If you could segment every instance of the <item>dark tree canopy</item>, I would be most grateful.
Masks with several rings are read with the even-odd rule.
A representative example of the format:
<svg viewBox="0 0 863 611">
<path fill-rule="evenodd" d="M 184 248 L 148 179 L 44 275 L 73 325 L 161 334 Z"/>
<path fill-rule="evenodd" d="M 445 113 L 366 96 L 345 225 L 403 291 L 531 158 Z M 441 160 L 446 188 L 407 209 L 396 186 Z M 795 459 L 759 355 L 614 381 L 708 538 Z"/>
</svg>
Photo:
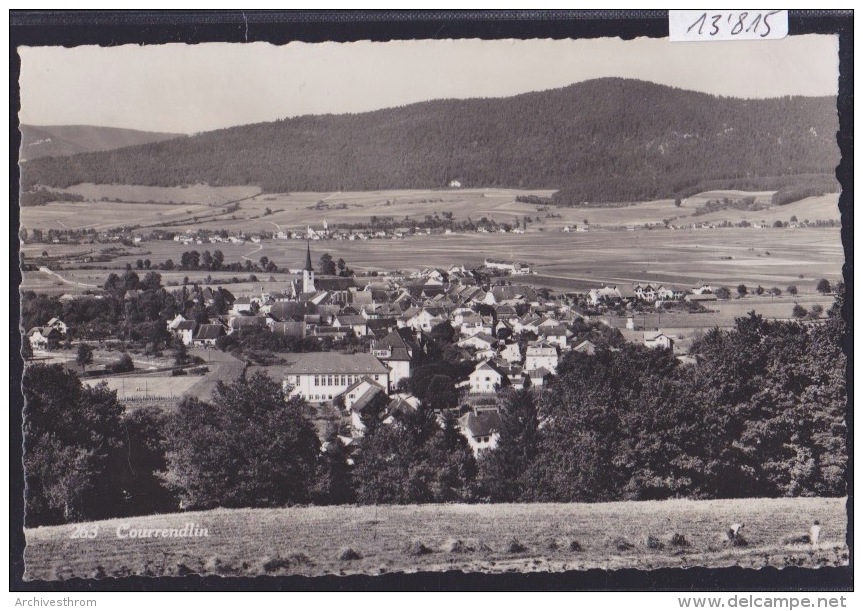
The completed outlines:
<svg viewBox="0 0 863 611">
<path fill-rule="evenodd" d="M 219 383 L 214 391 L 211 403 L 188 397 L 180 403 L 169 424 L 168 437 L 169 445 L 167 479 L 178 494 L 184 508 L 236 507 L 273 507 L 308 501 L 315 473 L 320 444 L 312 424 L 307 415 L 305 402 L 297 397 L 286 400 L 281 385 L 262 373 L 256 373 L 248 377 L 244 376 L 231 384 Z"/>
</svg>

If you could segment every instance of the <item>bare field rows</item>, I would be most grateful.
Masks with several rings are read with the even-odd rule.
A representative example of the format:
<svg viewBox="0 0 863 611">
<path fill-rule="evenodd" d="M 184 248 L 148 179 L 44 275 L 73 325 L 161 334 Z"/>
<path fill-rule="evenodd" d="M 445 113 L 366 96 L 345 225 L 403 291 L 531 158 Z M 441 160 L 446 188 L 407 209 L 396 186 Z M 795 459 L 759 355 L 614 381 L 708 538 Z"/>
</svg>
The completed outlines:
<svg viewBox="0 0 863 611">
<path fill-rule="evenodd" d="M 224 510 L 119 519 L 91 523 L 87 529 L 99 531 L 94 539 L 72 539 L 73 526 L 42 527 L 26 530 L 26 578 L 52 580 L 76 577 L 210 573 L 228 575 L 283 574 L 322 575 L 454 570 L 493 572 L 682 567 L 838 566 L 848 564 L 845 498 L 798 498 L 794 499 L 748 499 L 705 501 L 622 502 L 595 504 L 440 505 L 359 507 L 350 506 L 244 510 Z M 206 538 L 122 538 L 132 529 L 180 528 L 190 522 L 208 530 Z M 817 545 L 784 543 L 790 537 L 805 535 L 815 519 L 822 524 L 821 538 Z M 730 547 L 723 532 L 734 522 L 745 523 L 746 546 Z M 344 552 L 348 547 L 356 553 L 353 560 Z"/>
</svg>

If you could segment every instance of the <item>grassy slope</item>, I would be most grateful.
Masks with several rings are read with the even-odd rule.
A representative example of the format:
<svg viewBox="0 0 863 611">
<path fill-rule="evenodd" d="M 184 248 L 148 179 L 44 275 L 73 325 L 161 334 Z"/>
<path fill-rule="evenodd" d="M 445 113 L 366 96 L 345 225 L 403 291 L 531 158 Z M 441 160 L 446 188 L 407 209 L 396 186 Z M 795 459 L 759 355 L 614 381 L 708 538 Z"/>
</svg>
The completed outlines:
<svg viewBox="0 0 863 611">
<path fill-rule="evenodd" d="M 73 576 L 182 574 L 187 568 L 194 572 L 249 575 L 265 573 L 265 561 L 278 557 L 292 559 L 286 567 L 269 572 L 311 575 L 453 570 L 476 571 L 537 571 L 704 566 L 833 566 L 847 563 L 845 499 L 800 498 L 796 499 L 755 499 L 587 504 L 449 505 L 224 510 L 100 521 L 98 535 L 94 540 L 71 539 L 72 526 L 45 527 L 27 530 L 26 572 L 27 579 L 65 579 Z M 209 530 L 207 538 L 118 540 L 116 527 L 127 522 L 133 528 L 179 528 L 192 521 Z M 818 546 L 782 543 L 787 536 L 805 534 L 814 519 L 822 523 L 822 536 Z M 733 522 L 745 523 L 746 547 L 729 548 L 721 533 Z M 451 552 L 447 540 L 458 539 L 477 551 Z M 406 549 L 418 540 L 432 551 L 423 555 L 411 555 Z M 667 543 L 673 533 L 683 534 L 690 545 L 676 548 Z M 356 560 L 339 560 L 340 551 L 349 546 L 363 557 Z M 644 542 L 649 534 L 666 543 L 665 549 L 650 549 Z M 527 548 L 512 554 L 506 548 L 513 537 Z M 622 537 L 634 544 L 630 551 L 618 551 L 616 539 Z M 579 552 L 569 552 L 569 543 L 575 539 L 583 549 Z M 559 550 L 548 549 L 552 540 L 560 546 Z"/>
</svg>

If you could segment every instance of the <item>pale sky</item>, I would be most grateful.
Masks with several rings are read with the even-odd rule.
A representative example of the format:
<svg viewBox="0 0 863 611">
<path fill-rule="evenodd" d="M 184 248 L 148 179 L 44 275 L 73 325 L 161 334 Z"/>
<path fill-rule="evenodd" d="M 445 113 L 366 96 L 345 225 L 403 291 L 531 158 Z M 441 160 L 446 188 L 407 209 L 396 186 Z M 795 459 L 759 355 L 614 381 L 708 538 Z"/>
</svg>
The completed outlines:
<svg viewBox="0 0 863 611">
<path fill-rule="evenodd" d="M 498 97 L 549 89 L 604 76 L 629 77 L 721 95 L 740 97 L 773 97 L 787 95 L 836 95 L 838 88 L 838 36 L 805 34 L 780 40 L 672 43 L 666 39 L 518 40 L 440 40 L 339 43 L 241 44 L 223 43 L 104 47 L 21 47 L 21 123 L 41 125 L 83 124 L 188 133 L 307 114 L 359 112 L 441 98 Z"/>
</svg>

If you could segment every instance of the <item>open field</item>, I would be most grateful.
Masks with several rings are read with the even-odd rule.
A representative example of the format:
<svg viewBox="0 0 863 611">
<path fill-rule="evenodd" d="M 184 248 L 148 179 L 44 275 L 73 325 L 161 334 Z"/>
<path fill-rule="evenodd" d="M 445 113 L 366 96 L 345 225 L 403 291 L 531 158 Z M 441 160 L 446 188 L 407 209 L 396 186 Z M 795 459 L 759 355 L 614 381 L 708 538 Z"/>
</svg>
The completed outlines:
<svg viewBox="0 0 863 611">
<path fill-rule="evenodd" d="M 400 190 L 357 192 L 299 192 L 287 194 L 259 194 L 255 186 L 229 187 L 190 186 L 186 188 L 88 184 L 72 186 L 68 191 L 81 194 L 90 202 L 62 202 L 22 209 L 21 224 L 28 229 L 106 228 L 133 225 L 155 227 L 171 222 L 173 230 L 220 229 L 237 232 L 267 232 L 321 225 L 325 218 L 330 224 L 365 222 L 372 216 L 392 217 L 396 223 L 408 217 L 418 220 L 437 213 L 451 212 L 456 220 L 489 218 L 501 222 L 512 222 L 525 216 L 540 219 L 530 225 L 533 230 L 543 227 L 547 232 L 587 220 L 592 226 L 613 226 L 640 225 L 672 219 L 674 223 L 729 221 L 788 221 L 793 214 L 800 220 L 839 219 L 838 194 L 809 198 L 787 205 L 754 212 L 735 210 L 724 210 L 696 217 L 691 214 L 707 200 L 719 197 L 755 196 L 757 201 L 769 202 L 772 192 L 740 192 L 710 191 L 687 198 L 678 208 L 671 199 L 642 202 L 619 207 L 550 207 L 541 211 L 539 206 L 514 201 L 517 195 L 552 196 L 553 190 L 484 189 Z M 214 219 L 194 219 L 215 212 L 213 208 L 235 200 L 242 200 L 239 211 Z M 265 216 L 267 207 L 272 213 Z"/>
<path fill-rule="evenodd" d="M 95 378 L 84 379 L 83 383 L 89 386 L 94 386 L 104 381 L 110 390 L 116 391 L 118 398 L 121 402 L 146 400 L 153 398 L 160 398 L 177 401 L 203 379 L 201 376 L 184 376 L 172 377 L 165 375 L 157 376 L 149 375 L 124 375 L 122 376 L 111 376 L 103 379 Z"/>
<path fill-rule="evenodd" d="M 86 183 L 59 190 L 80 195 L 86 200 L 97 201 L 105 198 L 133 203 L 145 203 L 182 204 L 189 203 L 216 206 L 252 196 L 261 192 L 259 188 L 252 186 L 238 186 L 216 187 L 200 184 L 172 187 L 154 187 L 135 185 L 97 185 L 90 183 Z"/>
<path fill-rule="evenodd" d="M 839 279 L 844 256 L 838 228 L 806 229 L 752 229 L 732 228 L 711 230 L 672 230 L 662 229 L 635 231 L 594 230 L 588 233 L 464 234 L 419 236 L 396 240 L 334 241 L 313 242 L 313 259 L 328 251 L 335 259 L 342 257 L 356 271 L 414 270 L 427 266 L 478 265 L 488 256 L 529 262 L 537 275 L 512 278 L 513 282 L 527 282 L 561 290 L 581 291 L 604 284 L 621 285 L 639 282 L 657 282 L 689 287 L 701 281 L 734 287 L 742 282 L 751 288 L 796 285 L 802 294 L 812 293 L 818 278 Z M 300 240 L 266 240 L 260 244 L 227 245 L 215 244 L 188 246 L 169 241 L 146 242 L 141 250 L 151 254 L 122 256 L 106 265 L 119 270 L 143 255 L 158 263 L 172 257 L 176 264 L 184 250 L 222 249 L 228 262 L 247 256 L 254 261 L 265 255 L 283 269 L 299 268 L 304 260 L 305 242 Z M 87 288 L 68 283 L 100 284 L 110 271 L 69 269 L 58 272 L 67 282 L 36 272 L 25 272 L 22 289 L 80 293 Z M 185 277 L 203 282 L 209 272 L 163 272 L 163 282 L 180 281 Z M 247 273 L 213 273 L 214 284 L 218 278 L 245 277 Z M 43 248 L 52 251 L 53 246 L 38 245 L 35 252 L 29 245 L 25 252 L 36 258 Z M 237 284 L 228 286 L 233 293 L 244 294 Z M 259 280 L 268 280 L 271 274 L 257 273 Z M 260 284 L 250 283 L 251 290 L 260 291 Z"/>
<path fill-rule="evenodd" d="M 197 367 L 207 367 L 209 371 L 202 375 L 171 376 L 169 369 L 174 367 L 174 361 L 169 351 L 162 357 L 145 356 L 140 354 L 130 354 L 136 370 L 123 374 L 108 374 L 82 379 L 83 384 L 94 386 L 104 381 L 110 390 L 116 391 L 120 402 L 159 401 L 164 408 L 173 409 L 183 396 L 196 397 L 203 400 L 210 400 L 214 388 L 219 381 L 229 383 L 235 380 L 243 371 L 246 365 L 231 354 L 212 349 L 190 348 L 187 354 L 201 358 L 204 362 Z M 74 346 L 72 350 L 34 350 L 34 362 L 45 364 L 59 364 L 80 373 L 82 369 L 75 363 L 76 353 Z M 88 372 L 100 367 L 104 367 L 118 359 L 121 353 L 115 350 L 105 350 L 95 346 L 92 363 L 88 368 Z"/>
<path fill-rule="evenodd" d="M 88 529 L 99 528 L 95 539 L 72 539 L 73 525 L 26 529 L 25 578 L 52 580 L 79 577 L 134 575 L 175 575 L 189 572 L 231 575 L 278 574 L 376 574 L 419 571 L 517 572 L 631 568 L 692 567 L 835 566 L 848 564 L 845 499 L 829 498 L 708 500 L 702 501 L 625 502 L 594 504 L 442 505 L 358 507 L 350 506 L 247 510 L 219 510 L 108 520 L 89 524 Z M 207 530 L 206 538 L 118 538 L 131 529 L 181 528 L 190 521 Z M 819 544 L 785 543 L 786 537 L 805 535 L 815 519 L 823 525 Z M 733 522 L 744 523 L 745 546 L 730 547 L 722 535 Z M 353 549 L 361 558 L 340 560 L 345 547 Z M 684 542 L 670 543 L 674 534 L 682 535 Z M 647 536 L 654 537 L 661 545 L 647 545 Z M 571 543 L 577 541 L 580 551 L 572 551 Z M 419 554 L 419 542 L 428 550 Z M 524 547 L 510 546 L 513 539 Z"/>
</svg>

